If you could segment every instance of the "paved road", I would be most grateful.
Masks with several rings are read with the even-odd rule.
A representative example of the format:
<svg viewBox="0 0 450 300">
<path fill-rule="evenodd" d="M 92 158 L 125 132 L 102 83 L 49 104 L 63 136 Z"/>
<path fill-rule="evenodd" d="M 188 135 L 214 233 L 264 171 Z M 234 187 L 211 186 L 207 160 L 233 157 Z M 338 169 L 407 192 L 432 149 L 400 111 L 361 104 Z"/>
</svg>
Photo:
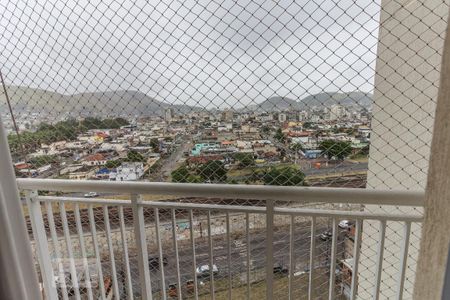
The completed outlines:
<svg viewBox="0 0 450 300">
<path fill-rule="evenodd" d="M 190 141 L 190 136 L 184 136 L 180 137 L 180 146 L 166 159 L 165 160 L 161 168 L 160 172 L 165 178 L 169 177 L 171 172 L 175 169 L 179 161 L 182 157 L 185 151 L 189 151 L 192 147 L 192 145 Z"/>
<path fill-rule="evenodd" d="M 309 223 L 296 224 L 294 243 L 295 272 L 302 271 L 309 265 L 310 243 L 310 230 Z M 247 268 L 246 263 L 247 244 L 244 235 L 242 238 L 233 240 L 231 244 L 231 267 L 230 271 L 233 277 L 245 274 Z M 264 270 L 265 266 L 265 253 L 266 249 L 265 242 L 265 232 L 256 233 L 252 231 L 250 243 L 250 258 L 251 270 Z M 215 276 L 215 280 L 227 278 L 228 274 L 228 250 L 226 236 L 215 236 L 213 242 L 213 260 L 219 270 L 219 275 Z M 289 266 L 289 232 L 287 228 L 282 228 L 284 229 L 275 231 L 274 238 L 274 259 L 275 265 Z M 180 270 L 182 285 L 188 280 L 192 280 L 194 276 L 192 254 L 190 247 L 186 245 L 179 248 Z M 177 282 L 175 256 L 172 245 L 169 245 L 163 249 L 163 255 L 168 259 L 168 263 L 164 268 L 166 289 L 169 284 Z M 195 255 L 197 266 L 209 264 L 209 247 L 207 238 L 196 239 Z M 330 254 L 331 245 L 329 241 L 323 241 L 316 237 L 316 265 L 325 265 Z M 131 268 L 131 273 L 137 276 L 133 279 L 134 285 L 133 290 L 139 293 L 138 276 L 139 272 L 136 258 L 130 258 Z M 161 284 L 158 278 L 160 277 L 160 270 L 150 270 L 152 288 L 154 292 L 160 290 Z M 317 235 L 328 229 L 327 224 L 323 223 L 317 225 Z M 338 254 L 343 252 L 342 242 L 338 248 Z M 341 241 L 344 233 L 340 233 L 340 239 Z"/>
</svg>

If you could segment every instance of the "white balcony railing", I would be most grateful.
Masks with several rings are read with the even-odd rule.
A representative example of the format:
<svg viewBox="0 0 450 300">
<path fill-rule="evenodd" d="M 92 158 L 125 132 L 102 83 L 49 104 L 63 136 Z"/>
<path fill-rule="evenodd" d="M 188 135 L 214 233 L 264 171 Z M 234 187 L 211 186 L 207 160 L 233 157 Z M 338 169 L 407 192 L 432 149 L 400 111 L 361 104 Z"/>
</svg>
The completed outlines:
<svg viewBox="0 0 450 300">
<path fill-rule="evenodd" d="M 355 299 L 358 292 L 358 269 L 360 265 L 362 235 L 367 219 L 380 224 L 374 258 L 373 297 L 377 300 L 380 290 L 387 222 L 403 223 L 402 251 L 394 284 L 398 299 L 402 299 L 408 256 L 411 224 L 421 222 L 420 210 L 408 210 L 412 213 L 370 213 L 364 206 L 371 205 L 422 207 L 424 193 L 401 191 L 381 191 L 358 189 L 315 188 L 196 184 L 146 183 L 19 179 L 17 183 L 26 196 L 28 207 L 26 214 L 30 222 L 31 242 L 37 258 L 44 293 L 47 299 L 108 299 L 114 295 L 116 299 L 207 299 L 265 299 L 324 299 Z M 97 198 L 84 198 L 82 193 L 93 192 L 100 194 Z"/>
</svg>

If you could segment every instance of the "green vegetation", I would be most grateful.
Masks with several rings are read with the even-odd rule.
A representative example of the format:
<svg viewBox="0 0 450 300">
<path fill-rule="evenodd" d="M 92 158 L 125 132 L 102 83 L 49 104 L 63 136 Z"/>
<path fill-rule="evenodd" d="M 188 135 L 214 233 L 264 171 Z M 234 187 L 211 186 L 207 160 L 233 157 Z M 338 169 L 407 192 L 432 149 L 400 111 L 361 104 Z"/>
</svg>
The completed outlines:
<svg viewBox="0 0 450 300">
<path fill-rule="evenodd" d="M 234 159 L 238 161 L 239 161 L 239 167 L 242 168 L 250 167 L 255 165 L 255 159 L 253 153 L 238 153 L 234 155 Z"/>
<path fill-rule="evenodd" d="M 323 151 L 321 152 L 326 155 L 330 158 L 335 158 L 339 160 L 343 160 L 344 159 L 350 155 L 352 150 L 350 142 L 342 141 L 329 140 L 325 140 L 320 143 L 319 148 L 319 149 Z"/>
<path fill-rule="evenodd" d="M 200 177 L 192 174 L 189 171 L 186 167 L 187 166 L 182 166 L 171 172 L 172 182 L 183 183 L 200 183 L 201 181 Z"/>
<path fill-rule="evenodd" d="M 265 134 L 269 134 L 271 132 L 271 128 L 269 126 L 265 125 L 261 127 L 261 133 Z"/>
<path fill-rule="evenodd" d="M 117 168 L 117 167 L 121 166 L 123 162 L 140 162 L 145 163 L 146 159 L 143 155 L 136 151 L 132 150 L 127 153 L 127 157 L 125 158 L 107 161 L 105 167 L 111 169 Z"/>
<path fill-rule="evenodd" d="M 29 159 L 28 162 L 34 168 L 39 168 L 45 165 L 46 165 L 58 162 L 57 157 L 53 155 L 43 155 L 41 156 L 37 156 Z"/>
<path fill-rule="evenodd" d="M 286 140 L 286 138 L 281 129 L 282 128 L 278 128 L 274 136 L 275 139 L 281 143 L 284 143 Z"/>
<path fill-rule="evenodd" d="M 225 182 L 227 178 L 227 170 L 226 170 L 223 162 L 217 160 L 213 160 L 206 163 L 202 165 L 198 168 L 198 174 L 203 180 L 208 181 L 208 180 L 214 182 Z"/>
<path fill-rule="evenodd" d="M 369 145 L 366 146 L 362 148 L 356 153 L 350 156 L 350 159 L 355 160 L 363 161 L 367 161 L 368 160 L 369 152 Z"/>
<path fill-rule="evenodd" d="M 122 164 L 122 160 L 118 159 L 116 160 L 111 160 L 107 161 L 105 167 L 111 169 L 117 168 L 118 167 Z"/>
<path fill-rule="evenodd" d="M 290 148 L 293 151 L 297 153 L 299 151 L 304 151 L 304 148 L 302 144 L 300 143 L 295 143 L 291 145 Z"/>
<path fill-rule="evenodd" d="M 132 150 L 127 153 L 127 161 L 130 162 L 144 162 L 146 161 L 145 157 L 141 154 L 135 151 Z"/>
<path fill-rule="evenodd" d="M 160 148 L 159 150 L 159 140 L 156 138 L 152 138 L 150 141 L 150 147 L 152 147 L 153 152 L 159 152 Z"/>
<path fill-rule="evenodd" d="M 80 128 L 82 131 L 86 131 L 92 129 L 117 129 L 123 126 L 129 125 L 128 121 L 122 118 L 113 118 L 101 119 L 92 117 L 88 117 L 81 121 L 80 122 Z"/>
<path fill-rule="evenodd" d="M 119 128 L 122 126 L 129 125 L 128 121 L 122 118 L 104 119 L 89 117 L 81 121 L 78 121 L 74 119 L 69 119 L 65 121 L 61 121 L 54 124 L 42 123 L 40 124 L 35 132 L 25 131 L 20 133 L 20 140 L 16 134 L 11 134 L 8 136 L 8 140 L 12 153 L 18 153 L 22 152 L 19 141 L 22 142 L 25 152 L 28 153 L 32 152 L 39 148 L 41 144 L 49 144 L 58 141 L 64 140 L 68 141 L 75 140 L 78 134 L 83 133 L 91 129 L 114 129 Z"/>
<path fill-rule="evenodd" d="M 294 167 L 288 166 L 289 167 L 277 168 L 272 168 L 263 175 L 263 180 L 265 185 L 293 186 L 300 186 L 305 185 L 305 177 L 304 173 Z"/>
<path fill-rule="evenodd" d="M 304 123 L 303 124 L 303 128 L 306 129 L 313 129 L 317 128 L 317 124 L 316 124 L 312 122 L 306 122 Z"/>
</svg>

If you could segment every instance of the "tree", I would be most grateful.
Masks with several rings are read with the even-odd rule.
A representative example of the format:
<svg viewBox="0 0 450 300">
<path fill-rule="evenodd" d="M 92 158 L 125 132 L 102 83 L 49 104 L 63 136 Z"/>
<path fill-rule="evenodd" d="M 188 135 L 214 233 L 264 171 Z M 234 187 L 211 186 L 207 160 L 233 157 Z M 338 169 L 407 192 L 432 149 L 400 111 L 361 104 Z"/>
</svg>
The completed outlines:
<svg viewBox="0 0 450 300">
<path fill-rule="evenodd" d="M 15 134 L 9 134 L 8 139 L 12 154 L 15 155 L 22 154 L 22 145 L 24 150 L 25 154 L 34 151 L 39 148 L 42 143 L 47 144 L 63 140 L 68 141 L 75 140 L 79 133 L 83 133 L 90 129 L 114 128 L 118 128 L 125 125 L 129 125 L 128 121 L 122 118 L 104 119 L 89 117 L 81 121 L 72 118 L 52 124 L 42 122 L 37 128 L 36 132 L 24 131 L 20 133 L 20 144 L 19 139 Z"/>
<path fill-rule="evenodd" d="M 313 129 L 317 128 L 317 125 L 314 123 L 310 122 L 306 122 L 304 123 L 303 124 L 303 128 L 306 129 Z"/>
<path fill-rule="evenodd" d="M 200 166 L 198 170 L 198 174 L 203 180 L 207 180 L 217 182 L 222 182 L 226 181 L 227 177 L 226 175 L 227 173 L 224 163 L 218 160 L 212 160 Z"/>
<path fill-rule="evenodd" d="M 296 143 L 292 144 L 290 148 L 296 153 L 298 153 L 300 151 L 304 151 L 304 148 L 302 144 L 300 143 Z"/>
<path fill-rule="evenodd" d="M 202 182 L 201 177 L 190 174 L 189 170 L 185 166 L 181 166 L 175 170 L 171 172 L 172 182 L 183 183 L 200 183 Z"/>
<path fill-rule="evenodd" d="M 304 173 L 297 169 L 293 167 L 287 166 L 289 167 L 277 168 L 272 168 L 264 174 L 263 179 L 265 185 L 293 186 L 301 186 L 305 185 L 305 177 Z"/>
<path fill-rule="evenodd" d="M 237 153 L 234 157 L 238 162 L 239 160 L 239 167 L 242 168 L 250 167 L 255 165 L 255 161 L 254 157 L 252 153 Z"/>
<path fill-rule="evenodd" d="M 115 160 L 111 160 L 107 161 L 105 167 L 111 169 L 113 169 L 119 167 L 122 163 L 123 162 L 119 159 Z"/>
<path fill-rule="evenodd" d="M 269 134 L 271 132 L 271 128 L 269 126 L 265 125 L 266 126 L 262 126 L 261 131 L 263 134 Z"/>
<path fill-rule="evenodd" d="M 274 136 L 275 139 L 281 143 L 284 143 L 286 139 L 286 138 L 281 129 L 282 128 L 278 128 Z"/>
<path fill-rule="evenodd" d="M 135 151 L 132 150 L 127 153 L 127 160 L 130 162 L 145 162 L 145 159 L 143 155 Z"/>
<path fill-rule="evenodd" d="M 184 166 L 182 166 L 171 172 L 172 181 L 180 183 L 181 182 L 187 182 L 188 178 L 190 175 L 188 169 Z"/>
<path fill-rule="evenodd" d="M 346 141 L 325 140 L 320 143 L 319 148 L 319 149 L 323 151 L 321 152 L 326 155 L 330 158 L 335 158 L 339 160 L 343 160 L 344 159 L 349 155 L 350 155 L 352 150 L 351 147 L 351 143 Z"/>
<path fill-rule="evenodd" d="M 39 168 L 43 166 L 49 164 L 56 163 L 58 162 L 57 157 L 58 156 L 52 155 L 43 155 L 41 156 L 36 156 L 29 159 L 28 162 L 33 168 Z"/>
<path fill-rule="evenodd" d="M 150 147 L 152 147 L 153 152 L 159 152 L 159 140 L 156 138 L 152 138 L 150 141 Z"/>
</svg>

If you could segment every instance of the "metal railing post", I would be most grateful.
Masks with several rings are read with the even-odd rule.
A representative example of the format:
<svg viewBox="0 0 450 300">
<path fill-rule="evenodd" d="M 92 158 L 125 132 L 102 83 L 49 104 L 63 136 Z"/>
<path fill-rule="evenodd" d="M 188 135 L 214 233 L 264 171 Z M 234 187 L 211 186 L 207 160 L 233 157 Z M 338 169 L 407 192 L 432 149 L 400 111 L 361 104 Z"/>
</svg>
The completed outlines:
<svg viewBox="0 0 450 300">
<path fill-rule="evenodd" d="M 150 300 L 152 299 L 150 274 L 148 262 L 148 253 L 145 230 L 145 222 L 143 212 L 143 208 L 140 204 L 140 196 L 132 193 L 131 198 L 133 215 L 134 233 L 136 242 L 138 257 L 139 274 L 142 296 L 141 294 L 142 299 L 146 300 Z"/>
<path fill-rule="evenodd" d="M 273 300 L 273 268 L 274 264 L 273 253 L 273 236 L 274 206 L 274 202 L 271 200 L 267 200 L 266 203 L 266 285 L 266 300 Z"/>
<path fill-rule="evenodd" d="M 25 191 L 26 200 L 29 210 L 29 215 L 31 222 L 39 264 L 41 275 L 43 282 L 46 299 L 53 300 L 58 300 L 54 273 L 52 265 L 47 236 L 42 216 L 42 212 L 40 202 L 35 199 L 38 196 L 37 191 Z"/>
</svg>

